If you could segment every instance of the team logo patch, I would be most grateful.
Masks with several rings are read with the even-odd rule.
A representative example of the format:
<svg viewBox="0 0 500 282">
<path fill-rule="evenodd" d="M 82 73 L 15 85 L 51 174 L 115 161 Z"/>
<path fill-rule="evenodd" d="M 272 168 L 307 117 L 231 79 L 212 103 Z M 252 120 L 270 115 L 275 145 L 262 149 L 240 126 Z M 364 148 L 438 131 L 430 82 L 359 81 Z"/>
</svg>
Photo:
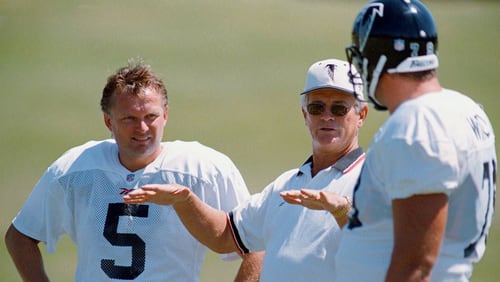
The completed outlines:
<svg viewBox="0 0 500 282">
<path fill-rule="evenodd" d="M 126 178 L 127 181 L 130 182 L 134 180 L 135 179 L 135 175 L 133 174 L 128 174 Z"/>
<path fill-rule="evenodd" d="M 393 43 L 393 47 L 395 51 L 403 51 L 405 48 L 405 41 L 402 39 L 395 39 Z"/>
</svg>

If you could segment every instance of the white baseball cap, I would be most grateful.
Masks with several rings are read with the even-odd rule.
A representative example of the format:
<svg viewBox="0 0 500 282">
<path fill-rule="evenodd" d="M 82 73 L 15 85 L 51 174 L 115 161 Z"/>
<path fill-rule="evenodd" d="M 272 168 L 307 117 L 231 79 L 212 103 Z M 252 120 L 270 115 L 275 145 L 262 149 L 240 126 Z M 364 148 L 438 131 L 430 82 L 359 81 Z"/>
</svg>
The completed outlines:
<svg viewBox="0 0 500 282">
<path fill-rule="evenodd" d="M 346 93 L 355 95 L 358 100 L 364 100 L 363 94 L 362 81 L 356 71 L 355 67 L 353 66 L 349 69 L 349 63 L 345 61 L 336 59 L 327 59 L 316 62 L 310 66 L 308 70 L 304 90 L 301 94 L 306 94 L 312 91 L 320 89 L 329 88 L 339 90 Z M 356 75 L 353 77 L 354 85 L 351 82 L 348 73 L 350 69 Z"/>
</svg>

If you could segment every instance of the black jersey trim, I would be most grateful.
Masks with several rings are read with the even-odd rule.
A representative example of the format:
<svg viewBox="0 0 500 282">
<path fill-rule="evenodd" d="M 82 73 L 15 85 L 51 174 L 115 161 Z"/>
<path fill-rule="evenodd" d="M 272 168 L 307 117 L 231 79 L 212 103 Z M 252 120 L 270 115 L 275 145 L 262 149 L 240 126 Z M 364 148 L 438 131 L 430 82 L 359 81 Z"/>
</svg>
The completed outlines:
<svg viewBox="0 0 500 282">
<path fill-rule="evenodd" d="M 238 231 L 236 226 L 234 222 L 234 216 L 232 211 L 228 213 L 228 217 L 229 225 L 231 229 L 234 241 L 239 249 L 240 253 L 244 254 L 248 254 L 250 252 L 249 250 L 244 244 L 241 239 Z"/>
</svg>

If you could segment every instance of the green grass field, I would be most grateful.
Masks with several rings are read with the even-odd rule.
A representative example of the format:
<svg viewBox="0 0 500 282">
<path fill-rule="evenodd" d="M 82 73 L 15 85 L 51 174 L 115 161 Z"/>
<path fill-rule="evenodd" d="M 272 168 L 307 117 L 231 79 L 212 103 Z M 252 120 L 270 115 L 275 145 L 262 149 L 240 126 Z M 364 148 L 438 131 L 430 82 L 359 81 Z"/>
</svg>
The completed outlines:
<svg viewBox="0 0 500 282">
<path fill-rule="evenodd" d="M 170 98 L 170 115 L 164 139 L 197 140 L 229 155 L 240 169 L 252 192 L 259 191 L 284 170 L 297 166 L 307 158 L 311 148 L 299 109 L 299 93 L 302 89 L 307 68 L 312 62 L 329 57 L 345 58 L 344 47 L 349 44 L 352 21 L 364 1 L 284 0 L 258 1 L 180 1 L 97 1 L 45 1 L 41 3 L 25 0 L 21 1 L 0 1 L 0 85 L 2 93 L 0 107 L 1 132 L 0 143 L 0 185 L 2 189 L 0 200 L 0 228 L 2 236 L 36 182 L 48 165 L 66 149 L 87 140 L 108 138 L 109 134 L 104 126 L 98 104 L 106 77 L 132 57 L 142 56 L 166 82 Z M 443 86 L 464 92 L 484 105 L 498 133 L 500 129 L 499 101 L 495 94 L 500 87 L 499 73 L 500 67 L 500 1 L 427 1 L 438 25 L 440 58 L 439 75 Z M 497 216 L 491 231 L 485 257 L 476 267 L 472 281 L 498 281 L 500 274 L 500 216 Z M 76 248 L 64 237 L 55 254 L 45 255 L 46 267 L 53 281 L 72 281 L 76 260 Z M 231 281 L 239 263 L 222 263 L 215 254 L 209 253 L 202 275 L 202 281 Z M 367 149 L 372 136 L 387 114 L 371 110 L 361 136 L 361 144 Z M 0 272 L 2 281 L 20 281 L 1 239 L 0 245 Z"/>
</svg>

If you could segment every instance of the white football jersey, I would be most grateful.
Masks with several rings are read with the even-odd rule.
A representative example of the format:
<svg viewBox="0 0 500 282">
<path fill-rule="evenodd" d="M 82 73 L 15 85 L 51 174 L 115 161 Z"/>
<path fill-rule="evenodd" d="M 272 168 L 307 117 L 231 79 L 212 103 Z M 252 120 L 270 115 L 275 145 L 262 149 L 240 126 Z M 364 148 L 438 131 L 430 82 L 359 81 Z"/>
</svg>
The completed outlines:
<svg viewBox="0 0 500 282">
<path fill-rule="evenodd" d="M 350 222 L 344 227 L 344 234 L 337 256 L 338 281 L 383 281 L 389 265 L 393 246 L 393 223 L 391 201 L 420 194 L 443 193 L 448 196 L 448 219 L 440 252 L 431 274 L 431 281 L 468 281 L 472 272 L 472 263 L 479 261 L 484 254 L 486 238 L 492 221 L 496 183 L 497 158 L 495 148 L 495 138 L 492 126 L 487 116 L 480 106 L 464 95 L 444 88 L 440 93 L 434 93 L 422 96 L 404 103 L 391 115 L 376 135 L 367 153 L 367 157 L 359 182 L 354 191 L 354 210 L 351 214 Z"/>
<path fill-rule="evenodd" d="M 49 252 L 55 251 L 56 244 L 63 234 L 67 234 L 78 245 L 78 260 L 75 281 L 198 281 L 203 259 L 207 249 L 189 234 L 172 207 L 153 204 L 128 205 L 123 202 L 122 195 L 145 184 L 177 183 L 190 187 L 201 200 L 218 209 L 228 211 L 249 197 L 249 193 L 239 172 L 230 159 L 221 153 L 195 142 L 163 142 L 161 156 L 142 170 L 130 172 L 121 165 L 118 159 L 118 148 L 113 140 L 92 141 L 70 150 L 51 165 L 37 184 L 13 223 L 19 231 L 46 244 Z"/>
<path fill-rule="evenodd" d="M 311 162 L 309 161 L 298 169 L 292 169 L 282 174 L 259 194 L 252 195 L 251 200 L 239 206 L 229 214 L 229 218 L 235 240 L 242 253 L 254 252 L 262 250 L 266 251 L 262 266 L 261 281 L 331 281 L 333 277 L 335 252 L 341 237 L 341 231 L 332 214 L 324 210 L 313 210 L 301 206 L 286 203 L 278 193 L 287 190 L 310 189 L 331 191 L 341 195 L 352 197 L 352 192 L 360 173 L 365 156 L 361 147 L 345 156 L 333 165 L 322 170 L 312 178 L 311 173 Z"/>
</svg>

